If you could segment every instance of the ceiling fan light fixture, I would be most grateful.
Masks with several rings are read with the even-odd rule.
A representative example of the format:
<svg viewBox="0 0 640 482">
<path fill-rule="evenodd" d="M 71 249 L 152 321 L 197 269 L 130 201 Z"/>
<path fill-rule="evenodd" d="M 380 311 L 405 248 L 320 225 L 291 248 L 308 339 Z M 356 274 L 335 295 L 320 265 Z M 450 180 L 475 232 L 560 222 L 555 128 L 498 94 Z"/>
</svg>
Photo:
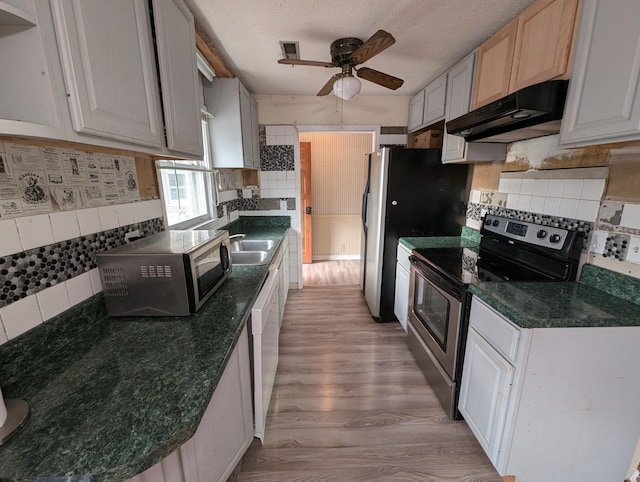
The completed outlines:
<svg viewBox="0 0 640 482">
<path fill-rule="evenodd" d="M 333 91 L 336 96 L 344 100 L 348 100 L 360 93 L 361 87 L 361 81 L 352 75 L 346 75 L 336 80 L 333 85 Z"/>
</svg>

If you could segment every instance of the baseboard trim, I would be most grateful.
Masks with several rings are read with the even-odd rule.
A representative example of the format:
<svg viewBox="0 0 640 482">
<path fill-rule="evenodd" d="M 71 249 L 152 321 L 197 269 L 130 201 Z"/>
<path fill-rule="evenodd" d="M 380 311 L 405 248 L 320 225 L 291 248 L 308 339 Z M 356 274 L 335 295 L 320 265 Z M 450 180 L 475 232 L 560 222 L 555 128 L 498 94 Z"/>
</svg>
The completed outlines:
<svg viewBox="0 0 640 482">
<path fill-rule="evenodd" d="M 360 260 L 360 255 L 354 255 L 346 254 L 344 255 L 315 255 L 312 257 L 312 261 L 317 261 L 338 260 Z"/>
</svg>

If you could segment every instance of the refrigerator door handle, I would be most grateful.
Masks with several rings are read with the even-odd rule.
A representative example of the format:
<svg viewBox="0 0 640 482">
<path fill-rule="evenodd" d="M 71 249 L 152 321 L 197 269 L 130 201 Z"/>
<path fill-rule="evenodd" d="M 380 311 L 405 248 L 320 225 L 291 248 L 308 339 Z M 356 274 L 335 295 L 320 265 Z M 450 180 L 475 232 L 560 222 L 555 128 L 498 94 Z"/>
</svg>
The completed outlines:
<svg viewBox="0 0 640 482">
<path fill-rule="evenodd" d="M 362 212 L 361 216 L 363 227 L 367 228 L 366 227 L 366 223 L 367 221 L 366 217 L 368 204 L 368 198 L 369 194 L 366 190 L 362 197 Z"/>
</svg>

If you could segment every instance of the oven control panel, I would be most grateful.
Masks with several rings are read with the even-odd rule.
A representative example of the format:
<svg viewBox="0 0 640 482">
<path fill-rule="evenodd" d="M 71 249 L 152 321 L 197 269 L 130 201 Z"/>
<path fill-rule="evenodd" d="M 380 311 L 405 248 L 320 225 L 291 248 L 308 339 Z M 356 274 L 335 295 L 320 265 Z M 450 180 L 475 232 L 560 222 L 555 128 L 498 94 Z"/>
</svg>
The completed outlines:
<svg viewBox="0 0 640 482">
<path fill-rule="evenodd" d="M 486 214 L 483 224 L 483 230 L 488 231 L 516 240 L 539 246 L 558 250 L 562 250 L 568 235 L 568 231 L 564 229 L 548 226 Z"/>
</svg>

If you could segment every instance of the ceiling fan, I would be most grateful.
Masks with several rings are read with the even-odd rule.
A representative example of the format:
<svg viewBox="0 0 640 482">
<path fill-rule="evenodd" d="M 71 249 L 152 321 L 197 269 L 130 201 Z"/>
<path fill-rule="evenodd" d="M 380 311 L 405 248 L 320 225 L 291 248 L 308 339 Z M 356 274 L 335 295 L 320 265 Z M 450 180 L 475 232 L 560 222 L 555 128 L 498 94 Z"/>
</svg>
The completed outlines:
<svg viewBox="0 0 640 482">
<path fill-rule="evenodd" d="M 395 38 L 386 31 L 379 30 L 364 42 L 357 38 L 343 38 L 333 41 L 330 47 L 332 62 L 315 61 L 292 59 L 287 58 L 278 60 L 279 64 L 295 65 L 316 66 L 328 68 L 339 67 L 342 71 L 332 77 L 328 81 L 316 95 L 324 96 L 333 91 L 340 98 L 347 100 L 360 92 L 360 81 L 353 76 L 353 70 L 359 77 L 392 90 L 396 90 L 405 82 L 401 79 L 379 71 L 365 67 L 356 68 L 356 66 L 365 62 L 386 49 L 395 43 Z"/>
</svg>

